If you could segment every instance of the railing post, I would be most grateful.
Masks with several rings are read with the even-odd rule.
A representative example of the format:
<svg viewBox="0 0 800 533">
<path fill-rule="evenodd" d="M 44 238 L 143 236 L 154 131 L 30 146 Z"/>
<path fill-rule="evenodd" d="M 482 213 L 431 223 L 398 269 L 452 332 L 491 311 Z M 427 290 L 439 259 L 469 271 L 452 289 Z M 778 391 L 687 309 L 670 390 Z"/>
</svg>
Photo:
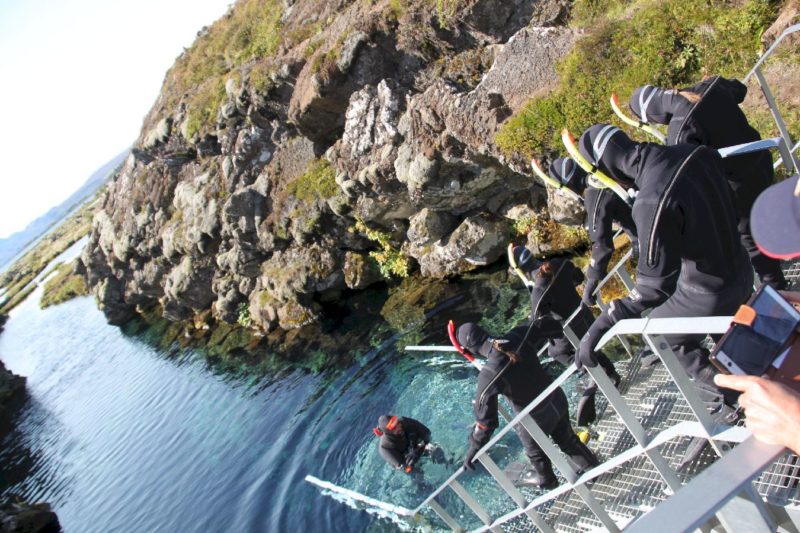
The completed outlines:
<svg viewBox="0 0 800 533">
<path fill-rule="evenodd" d="M 463 532 L 464 530 L 456 520 L 434 499 L 431 499 L 427 504 L 445 523 L 452 530 L 456 532 Z"/>
<path fill-rule="evenodd" d="M 453 479 L 449 484 L 450 487 L 486 526 L 490 526 L 490 530 L 496 533 L 503 533 L 502 529 L 499 526 L 491 527 L 492 522 L 492 518 L 462 485 L 457 480 Z"/>
<path fill-rule="evenodd" d="M 525 498 L 494 461 L 490 458 L 488 454 L 482 454 L 479 459 L 481 463 L 518 506 L 521 509 L 525 509 L 527 505 Z M 543 533 L 555 533 L 552 528 L 534 509 L 529 509 L 524 512 Z"/>
<path fill-rule="evenodd" d="M 602 368 L 597 366 L 585 368 L 606 398 L 608 402 L 616 412 L 625 426 L 639 445 L 645 448 L 648 442 L 647 433 L 635 415 L 630 409 L 617 389 L 607 376 Z M 682 485 L 675 472 L 670 468 L 668 463 L 658 451 L 653 449 L 644 451 L 662 478 L 674 492 Z M 570 328 L 565 328 L 564 332 L 577 351 L 580 341 Z"/>
<path fill-rule="evenodd" d="M 792 140 L 781 114 L 776 104 L 774 97 L 760 68 L 755 68 L 754 73 L 766 99 L 781 136 L 783 138 L 787 148 L 793 145 Z M 789 149 L 788 154 L 783 156 L 785 169 L 790 174 L 797 170 L 798 164 L 793 153 Z"/>
<path fill-rule="evenodd" d="M 716 426 L 705 406 L 695 390 L 692 382 L 663 336 L 644 334 L 644 339 L 654 352 L 658 355 L 679 391 L 695 417 L 699 421 L 705 432 L 708 439 L 715 451 L 720 456 L 729 450 L 729 445 L 721 444 L 710 437 Z"/>
<path fill-rule="evenodd" d="M 576 472 L 559 451 L 550 439 L 539 426 L 532 417 L 526 416 L 520 423 L 530 435 L 545 454 L 571 485 L 575 482 L 578 476 Z M 573 486 L 573 488 L 593 513 L 603 524 L 608 531 L 614 532 L 618 532 L 619 528 L 607 513 L 603 507 L 594 497 L 589 489 L 583 484 Z"/>
</svg>

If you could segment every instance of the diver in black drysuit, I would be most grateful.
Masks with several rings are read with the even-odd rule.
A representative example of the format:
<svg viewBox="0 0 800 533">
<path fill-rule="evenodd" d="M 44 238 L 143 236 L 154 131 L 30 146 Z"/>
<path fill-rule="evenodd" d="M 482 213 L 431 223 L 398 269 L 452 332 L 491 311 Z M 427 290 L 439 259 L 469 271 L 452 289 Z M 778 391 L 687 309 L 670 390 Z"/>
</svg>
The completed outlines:
<svg viewBox="0 0 800 533">
<path fill-rule="evenodd" d="M 380 439 L 378 445 L 380 455 L 391 467 L 411 473 L 414 465 L 424 452 L 431 439 L 431 432 L 424 424 L 412 418 L 404 417 L 395 417 L 384 415 L 379 418 L 376 435 L 380 434 Z"/>
<path fill-rule="evenodd" d="M 759 133 L 751 127 L 739 106 L 746 96 L 747 87 L 737 80 L 713 76 L 691 87 L 677 90 L 668 90 L 651 86 L 640 87 L 634 91 L 630 101 L 630 109 L 642 121 L 668 125 L 667 145 L 674 145 L 683 143 L 708 146 L 717 149 L 761 140 Z M 721 163 L 733 193 L 739 220 L 738 227 L 743 245 L 749 254 L 751 263 L 762 281 L 778 289 L 785 289 L 787 284 L 778 260 L 765 256 L 755 244 L 750 227 L 750 212 L 757 196 L 773 183 L 774 173 L 770 151 L 765 150 L 723 159 Z"/>
<path fill-rule="evenodd" d="M 457 331 L 458 342 L 472 354 L 485 356 L 487 360 L 480 371 L 476 396 L 474 403 L 475 425 L 469 437 L 469 447 L 464 463 L 464 468 L 473 469 L 472 461 L 477 451 L 489 441 L 493 432 L 498 426 L 498 394 L 503 394 L 511 402 L 514 412 L 518 413 L 551 384 L 552 380 L 539 363 L 537 352 L 546 337 L 561 329 L 554 320 L 545 319 L 532 324 L 516 327 L 504 335 L 502 339 L 493 339 L 479 326 L 473 323 L 462 324 Z M 532 417 L 544 432 L 551 437 L 565 454 L 578 472 L 584 471 L 598 464 L 597 458 L 579 439 L 570 425 L 567 399 L 562 389 L 557 387 L 546 400 L 531 412 Z M 526 476 L 526 482 L 545 488 L 552 488 L 558 484 L 551 462 L 527 431 L 519 424 L 515 428 L 533 468 Z"/>
<path fill-rule="evenodd" d="M 608 188 L 599 188 L 587 182 L 587 173 L 570 158 L 566 157 L 554 160 L 550 166 L 550 174 L 564 185 L 578 194 L 583 196 L 586 213 L 586 228 L 592 243 L 591 258 L 586 273 L 586 282 L 582 300 L 588 307 L 596 304 L 595 292 L 600 282 L 607 273 L 610 260 L 614 250 L 613 239 L 614 235 L 613 224 L 618 224 L 630 239 L 634 258 L 638 258 L 638 239 L 630 208 L 618 195 Z"/>
<path fill-rule="evenodd" d="M 634 142 L 618 128 L 608 125 L 594 125 L 580 137 L 579 148 L 586 160 L 627 188 L 635 186 L 638 190 L 633 206 L 633 217 L 640 240 L 640 255 L 635 289 L 627 297 L 613 301 L 606 312 L 602 313 L 582 339 L 576 358 L 576 364 L 596 365 L 594 348 L 601 336 L 617 321 L 640 316 L 644 310 L 656 308 L 648 315 L 652 318 L 732 315 L 752 291 L 753 271 L 738 235 L 736 210 L 718 152 L 708 147 L 683 144 L 672 146 Z M 708 352 L 699 345 L 705 335 L 682 334 L 665 336 L 682 365 L 700 388 L 712 394 L 712 409 L 721 407 L 719 393 L 712 380 L 715 372 L 708 361 Z"/>
<path fill-rule="evenodd" d="M 582 304 L 575 288 L 584 281 L 583 273 L 567 258 L 553 258 L 539 265 L 529 250 L 521 245 L 513 248 L 515 261 L 520 270 L 535 283 L 529 288 L 531 304 L 531 320 L 537 320 L 543 317 L 552 318 L 564 326 L 568 318 L 580 307 L 579 311 L 568 324 L 578 339 L 586 333 L 594 320 L 592 312 Z M 589 381 L 582 394 L 576 414 L 577 426 L 584 426 L 594 422 L 596 414 L 594 402 L 597 388 L 593 382 Z M 549 338 L 548 356 L 567 367 L 574 357 L 575 349 L 561 329 L 556 336 Z M 619 385 L 621 379 L 612 362 L 603 354 L 599 352 L 597 360 L 615 386 Z"/>
</svg>

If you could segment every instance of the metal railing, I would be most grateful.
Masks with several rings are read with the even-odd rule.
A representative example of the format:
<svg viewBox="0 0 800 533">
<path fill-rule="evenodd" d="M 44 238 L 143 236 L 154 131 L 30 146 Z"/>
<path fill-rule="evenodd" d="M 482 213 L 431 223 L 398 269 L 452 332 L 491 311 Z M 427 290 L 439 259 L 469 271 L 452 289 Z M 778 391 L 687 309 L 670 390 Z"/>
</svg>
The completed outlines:
<svg viewBox="0 0 800 533">
<path fill-rule="evenodd" d="M 796 144 L 793 142 L 780 111 L 777 106 L 773 93 L 763 74 L 762 69 L 765 62 L 774 52 L 784 39 L 790 35 L 800 31 L 800 24 L 796 24 L 784 30 L 772 45 L 762 56 L 749 73 L 743 78 L 746 84 L 752 76 L 755 76 L 764 95 L 781 137 L 784 141 L 786 146 L 790 147 L 787 154 L 782 154 L 782 156 L 775 164 L 776 168 L 783 163 L 788 173 L 793 173 L 799 169 L 795 152 L 800 146 L 800 141 Z"/>
<path fill-rule="evenodd" d="M 658 450 L 659 446 L 678 436 L 707 438 L 718 455 L 730 451 L 729 442 L 743 442 L 750 434 L 742 428 L 716 424 L 706 411 L 692 383 L 663 337 L 668 334 L 689 333 L 723 333 L 730 323 L 730 317 L 695 318 L 638 319 L 621 321 L 605 334 L 597 346 L 599 350 L 617 335 L 640 335 L 659 357 L 697 420 L 683 422 L 652 435 L 647 432 L 619 392 L 599 367 L 587 369 L 636 444 L 579 476 L 529 414 L 558 387 L 566 381 L 577 369 L 572 365 L 492 438 L 476 455 L 476 459 L 483 465 L 495 482 L 517 506 L 515 510 L 494 519 L 458 480 L 465 471 L 462 467 L 418 506 L 413 513 L 419 513 L 428 506 L 452 529 L 461 529 L 462 525 L 435 499 L 450 490 L 476 515 L 483 525 L 475 531 L 501 531 L 500 526 L 525 515 L 540 531 L 554 531 L 537 510 L 540 506 L 571 491 L 576 493 L 595 517 L 608 531 L 620 531 L 620 525 L 610 516 L 587 483 L 642 455 L 651 463 L 663 481 L 675 493 L 682 487 L 678 476 Z M 530 433 L 566 481 L 562 485 L 529 501 L 513 484 L 487 453 L 510 431 L 519 425 Z M 741 492 L 722 509 L 712 511 L 723 526 L 730 527 L 745 517 L 748 522 L 775 525 L 769 511 L 752 487 L 742 484 Z M 564 332 L 574 343 L 578 342 L 568 325 Z"/>
</svg>

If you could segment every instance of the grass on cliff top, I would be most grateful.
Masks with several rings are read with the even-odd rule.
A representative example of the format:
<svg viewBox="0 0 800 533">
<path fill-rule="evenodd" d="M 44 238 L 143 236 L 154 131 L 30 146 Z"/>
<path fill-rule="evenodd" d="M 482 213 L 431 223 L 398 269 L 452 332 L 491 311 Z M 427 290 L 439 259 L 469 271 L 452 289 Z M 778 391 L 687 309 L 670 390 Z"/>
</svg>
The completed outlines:
<svg viewBox="0 0 800 533">
<path fill-rule="evenodd" d="M 74 268 L 73 263 L 67 263 L 59 266 L 55 275 L 45 283 L 40 303 L 42 309 L 68 301 L 79 296 L 83 296 L 89 293 L 86 282 L 82 276 L 74 273 Z"/>
<path fill-rule="evenodd" d="M 528 158 L 546 153 L 560 153 L 564 151 L 559 138 L 561 128 L 566 127 L 576 136 L 592 124 L 616 120 L 607 101 L 611 93 L 616 91 L 623 103 L 636 87 L 646 84 L 673 87 L 697 83 L 704 75 L 743 76 L 758 58 L 761 35 L 776 17 L 778 2 L 767 0 L 747 0 L 735 2 L 718 0 L 691 2 L 672 0 L 663 1 L 577 0 L 574 5 L 573 24 L 584 27 L 587 32 L 559 65 L 560 82 L 557 89 L 549 94 L 532 99 L 521 111 L 506 123 L 496 137 L 497 144 L 507 156 L 518 155 Z"/>
</svg>

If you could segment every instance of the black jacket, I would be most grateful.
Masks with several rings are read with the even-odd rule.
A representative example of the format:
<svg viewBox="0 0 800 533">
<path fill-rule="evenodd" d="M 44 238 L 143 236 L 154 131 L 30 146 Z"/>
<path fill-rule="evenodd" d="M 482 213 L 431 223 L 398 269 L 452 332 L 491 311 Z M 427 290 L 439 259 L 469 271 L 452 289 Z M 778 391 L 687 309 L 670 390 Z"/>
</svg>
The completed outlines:
<svg viewBox="0 0 800 533">
<path fill-rule="evenodd" d="M 534 320 L 540 317 L 549 316 L 561 323 L 568 318 L 580 304 L 581 300 L 576 291 L 576 286 L 583 282 L 584 277 L 580 270 L 570 261 L 566 259 L 550 259 L 554 274 L 553 279 L 536 274 L 534 278 L 534 284 L 530 291 L 531 309 L 531 319 Z"/>
<path fill-rule="evenodd" d="M 475 427 L 469 438 L 471 448 L 478 449 L 489 441 L 493 432 L 498 426 L 498 394 L 503 394 L 512 404 L 517 412 L 522 409 L 552 383 L 552 379 L 541 366 L 537 354 L 546 336 L 555 334 L 561 328 L 556 322 L 544 321 L 541 327 L 535 323 L 531 328 L 527 325 L 517 327 L 505 334 L 502 339 L 508 341 L 502 345 L 505 350 L 516 352 L 523 360 L 513 365 L 506 355 L 498 351 L 489 343 L 485 343 L 478 352 L 488 359 L 479 373 L 477 392 L 473 408 L 476 421 Z M 554 394 L 560 392 L 559 388 Z"/>
<path fill-rule="evenodd" d="M 637 234 L 630 207 L 617 195 L 609 189 L 599 189 L 592 187 L 587 187 L 584 194 L 584 205 L 587 213 L 586 226 L 592 245 L 591 258 L 587 273 L 587 278 L 599 280 L 606 276 L 608 265 L 614 250 L 613 238 L 614 232 L 612 225 L 615 221 L 628 235 L 634 247 L 638 247 Z"/>
<path fill-rule="evenodd" d="M 386 431 L 381 437 L 378 444 L 379 448 L 379 452 L 383 459 L 394 468 L 399 469 L 403 468 L 408 454 L 420 443 L 429 443 L 431 434 L 430 430 L 422 423 L 412 418 L 398 417 L 403 429 L 402 435 L 395 435 Z"/>
<path fill-rule="evenodd" d="M 673 294 L 679 281 L 691 291 L 713 294 L 723 292 L 728 284 L 736 283 L 745 268 L 750 268 L 748 257 L 740 242 L 732 196 L 724 177 L 719 154 L 710 148 L 685 144 L 667 147 L 650 143 L 633 143 L 623 135 L 617 134 L 602 160 L 612 173 L 621 173 L 633 178 L 639 191 L 632 210 L 640 241 L 641 254 L 638 263 L 636 288 L 628 297 L 612 302 L 609 312 L 612 322 L 638 316 L 646 309 L 658 306 Z M 625 147 L 617 145 L 614 140 L 627 141 L 631 144 Z"/>
<path fill-rule="evenodd" d="M 748 122 L 739 105 L 746 97 L 747 87 L 737 80 L 716 76 L 681 90 L 694 92 L 702 97 L 694 104 L 673 90 L 656 89 L 657 93 L 647 107 L 647 117 L 650 121 L 668 125 L 667 145 L 675 145 L 683 143 L 708 146 L 717 149 L 759 140 L 761 136 Z M 724 159 L 722 163 L 726 177 L 736 194 L 735 200 L 739 216 L 749 217 L 749 211 L 759 192 L 771 183 L 773 178 L 772 158 L 768 151 L 761 151 Z M 636 114 L 640 114 L 637 95 L 640 89 L 635 92 L 631 102 L 632 109 Z"/>
</svg>

